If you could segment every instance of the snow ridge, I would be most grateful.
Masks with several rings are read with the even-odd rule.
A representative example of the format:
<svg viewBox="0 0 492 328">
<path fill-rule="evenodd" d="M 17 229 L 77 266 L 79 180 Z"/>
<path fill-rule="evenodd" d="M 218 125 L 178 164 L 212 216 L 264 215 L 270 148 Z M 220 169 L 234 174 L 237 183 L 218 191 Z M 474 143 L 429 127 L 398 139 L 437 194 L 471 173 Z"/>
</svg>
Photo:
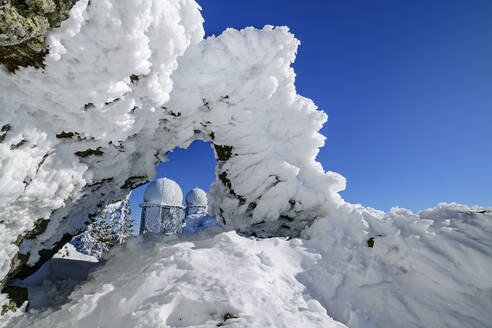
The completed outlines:
<svg viewBox="0 0 492 328">
<path fill-rule="evenodd" d="M 278 238 L 259 241 L 238 236 L 234 231 L 225 232 L 220 229 L 209 229 L 196 236 L 191 235 L 173 236 L 149 235 L 136 237 L 123 247 L 115 247 L 106 258 L 107 263 L 91 274 L 91 280 L 70 296 L 72 301 L 54 312 L 48 311 L 36 316 L 25 316 L 12 327 L 23 327 L 35 324 L 38 328 L 75 327 L 214 327 L 220 323 L 235 327 L 346 327 L 329 317 L 319 303 L 303 293 L 303 287 L 294 277 L 302 269 L 300 265 L 302 259 L 310 259 L 314 256 L 306 252 L 297 240 L 291 242 Z M 224 323 L 225 314 L 229 314 L 233 317 Z"/>
</svg>

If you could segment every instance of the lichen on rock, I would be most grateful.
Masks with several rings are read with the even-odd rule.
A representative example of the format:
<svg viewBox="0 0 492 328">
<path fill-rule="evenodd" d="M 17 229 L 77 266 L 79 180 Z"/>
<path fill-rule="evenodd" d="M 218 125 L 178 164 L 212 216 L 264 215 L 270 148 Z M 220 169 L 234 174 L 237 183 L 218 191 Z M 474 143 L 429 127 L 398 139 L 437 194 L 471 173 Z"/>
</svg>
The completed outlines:
<svg viewBox="0 0 492 328">
<path fill-rule="evenodd" d="M 59 27 L 62 21 L 69 17 L 69 10 L 77 0 L 32 0 L 28 1 L 18 0 L 2 0 L 0 7 L 0 64 L 4 64 L 12 73 L 20 66 L 33 66 L 39 68 L 44 66 L 43 59 L 47 52 L 45 41 L 45 37 L 52 27 Z"/>
<path fill-rule="evenodd" d="M 26 288 L 14 286 L 7 286 L 0 292 L 8 294 L 10 300 L 8 304 L 2 306 L 1 312 L 0 314 L 3 315 L 9 311 L 15 311 L 22 306 L 24 302 L 28 301 L 28 291 Z"/>
</svg>

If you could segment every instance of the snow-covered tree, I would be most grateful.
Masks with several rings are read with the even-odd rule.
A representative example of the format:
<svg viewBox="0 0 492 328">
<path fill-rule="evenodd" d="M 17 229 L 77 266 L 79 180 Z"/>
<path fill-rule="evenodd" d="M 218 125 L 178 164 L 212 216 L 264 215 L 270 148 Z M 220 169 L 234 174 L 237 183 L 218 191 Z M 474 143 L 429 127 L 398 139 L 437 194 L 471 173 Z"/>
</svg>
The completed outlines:
<svg viewBox="0 0 492 328">
<path fill-rule="evenodd" d="M 123 201 L 112 204 L 107 207 L 102 217 L 97 218 L 94 222 L 90 224 L 88 228 L 85 232 L 74 238 L 72 242 L 79 252 L 100 258 L 102 254 L 108 251 L 115 245 L 124 243 L 129 237 L 133 235 L 134 227 L 134 220 L 130 217 L 131 211 L 129 204 L 130 192 Z"/>
<path fill-rule="evenodd" d="M 124 243 L 130 237 L 134 234 L 134 228 L 135 222 L 133 218 L 131 218 L 131 210 L 129 204 L 129 199 L 131 195 L 131 191 L 122 202 L 117 212 L 117 218 L 116 216 L 117 221 L 115 225 L 116 226 L 116 230 L 118 242 L 120 244 Z"/>
<path fill-rule="evenodd" d="M 106 252 L 115 245 L 115 241 L 117 240 L 116 233 L 113 228 L 110 221 L 106 217 L 102 217 L 93 222 L 84 233 L 74 238 L 73 243 L 78 251 L 82 253 L 100 258 L 104 252 Z"/>
</svg>

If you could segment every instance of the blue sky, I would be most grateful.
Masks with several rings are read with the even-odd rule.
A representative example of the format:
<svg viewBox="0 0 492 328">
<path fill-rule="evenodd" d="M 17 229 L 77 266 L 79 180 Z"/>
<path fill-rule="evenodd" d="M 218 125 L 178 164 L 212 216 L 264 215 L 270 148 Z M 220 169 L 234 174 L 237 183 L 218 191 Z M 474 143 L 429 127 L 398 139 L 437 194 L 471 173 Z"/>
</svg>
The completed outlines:
<svg viewBox="0 0 492 328">
<path fill-rule="evenodd" d="M 456 202 L 472 205 L 492 206 L 492 1 L 415 0 L 409 1 L 352 1 L 306 0 L 302 1 L 268 0 L 229 1 L 223 0 L 201 0 L 207 35 L 219 35 L 226 27 L 241 28 L 246 26 L 287 25 L 301 42 L 294 68 L 297 74 L 296 85 L 299 94 L 311 98 L 330 118 L 321 133 L 328 138 L 318 157 L 325 169 L 338 172 L 347 178 L 347 190 L 341 194 L 347 201 L 386 210 L 396 205 L 416 211 L 434 206 L 439 202 Z M 197 141 L 187 150 L 177 150 L 171 154 L 171 161 L 157 167 L 158 177 L 167 176 L 179 182 L 185 192 L 196 185 L 206 190 L 214 178 L 214 160 L 210 145 Z M 137 191 L 132 199 L 133 204 L 141 202 L 141 193 Z"/>
</svg>

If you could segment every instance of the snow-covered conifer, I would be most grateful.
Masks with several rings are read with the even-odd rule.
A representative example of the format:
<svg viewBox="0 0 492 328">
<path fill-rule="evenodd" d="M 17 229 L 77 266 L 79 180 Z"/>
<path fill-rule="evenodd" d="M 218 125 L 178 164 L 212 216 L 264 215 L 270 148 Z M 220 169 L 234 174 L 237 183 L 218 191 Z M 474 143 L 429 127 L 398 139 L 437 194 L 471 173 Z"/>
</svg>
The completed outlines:
<svg viewBox="0 0 492 328">
<path fill-rule="evenodd" d="M 129 199 L 131 195 L 131 191 L 122 202 L 117 212 L 118 214 L 116 228 L 117 236 L 119 245 L 127 241 L 126 240 L 134 234 L 134 224 L 135 222 L 133 218 L 131 218 L 131 210 L 129 204 Z"/>
<path fill-rule="evenodd" d="M 107 207 L 103 216 L 96 219 L 85 232 L 75 238 L 72 242 L 78 251 L 88 255 L 95 256 L 99 258 L 115 245 L 124 243 L 129 237 L 133 235 L 134 220 L 130 217 L 131 211 L 129 205 L 129 198 L 131 194 L 130 192 L 123 201 L 112 204 Z"/>
</svg>

